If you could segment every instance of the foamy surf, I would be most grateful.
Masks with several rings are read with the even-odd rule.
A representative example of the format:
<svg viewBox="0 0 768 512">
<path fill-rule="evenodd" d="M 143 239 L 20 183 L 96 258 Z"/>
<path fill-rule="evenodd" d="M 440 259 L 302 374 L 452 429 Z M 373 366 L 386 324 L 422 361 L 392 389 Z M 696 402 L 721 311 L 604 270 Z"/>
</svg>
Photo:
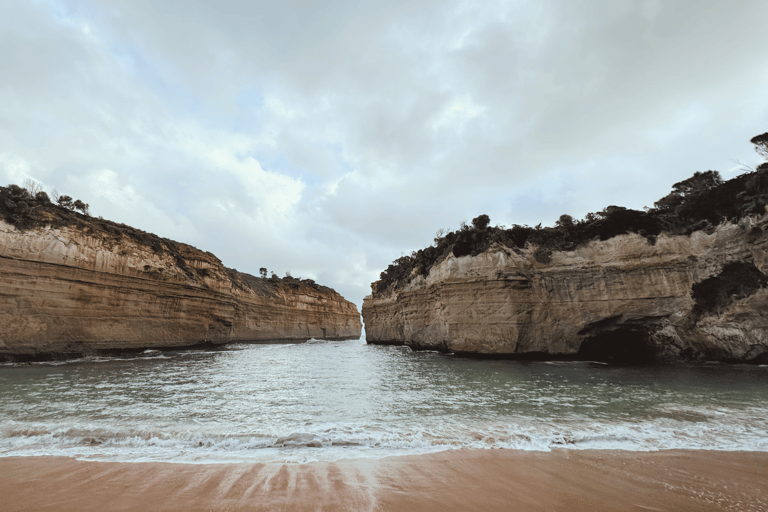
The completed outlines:
<svg viewBox="0 0 768 512">
<path fill-rule="evenodd" d="M 49 455 L 108 461 L 159 461 L 193 463 L 333 461 L 354 458 L 375 458 L 462 449 L 511 449 L 532 451 L 608 449 L 646 451 L 681 449 L 768 451 L 768 397 L 766 368 L 713 365 L 694 367 L 615 367 L 584 362 L 559 364 L 472 360 L 393 347 L 368 346 L 362 341 L 332 342 L 316 340 L 301 345 L 237 345 L 228 350 L 172 352 L 149 351 L 129 358 L 88 358 L 57 364 L 0 367 L 0 456 Z"/>
<path fill-rule="evenodd" d="M 394 425 L 305 425 L 302 430 L 281 433 L 273 431 L 217 434 L 202 428 L 183 431 L 170 429 L 118 431 L 103 427 L 70 428 L 39 425 L 4 424 L 0 439 L 0 456 L 22 456 L 39 455 L 64 456 L 82 459 L 124 461 L 160 461 L 197 463 L 334 461 L 349 458 L 379 458 L 397 455 L 430 453 L 458 449 L 508 449 L 542 451 L 554 449 L 601 449 L 647 451 L 671 449 L 699 449 L 741 451 L 768 451 L 768 422 L 759 417 L 762 411 L 753 411 L 735 418 L 729 413 L 719 421 L 707 412 L 697 411 L 698 421 L 677 420 L 662 416 L 656 421 L 632 422 L 621 424 L 594 423 L 587 418 L 545 424 L 534 418 L 528 418 L 518 424 L 470 425 L 453 423 L 440 425 L 436 422 L 402 428 Z"/>
</svg>

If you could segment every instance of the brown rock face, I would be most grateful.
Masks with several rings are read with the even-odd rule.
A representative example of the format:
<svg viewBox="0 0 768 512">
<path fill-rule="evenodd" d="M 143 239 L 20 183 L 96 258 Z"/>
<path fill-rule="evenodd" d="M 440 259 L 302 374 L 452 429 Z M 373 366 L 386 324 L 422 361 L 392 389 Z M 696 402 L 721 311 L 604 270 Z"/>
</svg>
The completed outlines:
<svg viewBox="0 0 768 512">
<path fill-rule="evenodd" d="M 478 256 L 449 257 L 432 268 L 427 276 L 414 276 L 407 286 L 393 291 L 374 293 L 364 299 L 362 311 L 368 343 L 402 344 L 420 348 L 488 356 L 558 358 L 578 358 L 633 361 L 706 359 L 753 362 L 768 361 L 768 281 L 764 274 L 768 269 L 768 216 L 743 218 L 738 224 L 722 224 L 711 234 L 699 231 L 686 236 L 660 235 L 654 244 L 634 233 L 602 241 L 593 241 L 568 252 L 554 252 L 549 263 L 539 263 L 534 256 L 536 246 L 515 251 L 496 245 Z"/>
<path fill-rule="evenodd" d="M 153 238 L 155 247 L 134 237 L 95 231 L 81 224 L 56 228 L 42 227 L 21 231 L 0 219 L 0 359 L 17 359 L 93 353 L 97 351 L 190 346 L 204 343 L 219 344 L 253 341 L 359 338 L 362 328 L 357 308 L 331 289 L 296 279 L 261 279 L 226 268 L 215 256 L 182 244 L 175 244 L 173 253 Z"/>
</svg>

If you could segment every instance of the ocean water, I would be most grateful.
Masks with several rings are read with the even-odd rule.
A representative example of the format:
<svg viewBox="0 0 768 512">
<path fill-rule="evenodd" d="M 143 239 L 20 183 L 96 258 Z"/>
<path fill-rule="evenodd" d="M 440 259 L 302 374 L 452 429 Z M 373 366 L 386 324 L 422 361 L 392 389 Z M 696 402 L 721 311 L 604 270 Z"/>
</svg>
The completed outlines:
<svg viewBox="0 0 768 512">
<path fill-rule="evenodd" d="M 92 460 L 185 462 L 190 463 L 331 461 L 347 458 L 375 458 L 462 448 L 542 450 L 557 448 L 642 450 L 689 449 L 768 451 L 768 367 L 716 364 L 685 366 L 617 366 L 585 362 L 532 362 L 477 360 L 399 347 L 367 345 L 364 340 L 338 342 L 314 340 L 303 344 L 235 345 L 216 351 L 149 352 L 128 358 L 101 357 L 54 363 L 0 364 L 0 456 L 60 455 Z"/>
</svg>

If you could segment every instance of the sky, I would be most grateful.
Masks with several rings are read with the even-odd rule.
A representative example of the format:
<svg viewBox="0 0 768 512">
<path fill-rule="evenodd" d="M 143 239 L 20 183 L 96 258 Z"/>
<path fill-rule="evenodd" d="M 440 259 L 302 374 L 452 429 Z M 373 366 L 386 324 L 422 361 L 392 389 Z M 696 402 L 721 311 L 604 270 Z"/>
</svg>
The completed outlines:
<svg viewBox="0 0 768 512">
<path fill-rule="evenodd" d="M 494 1 L 383 1 L 63 0 L 0 0 L 0 184 L 21 183 L 27 178 L 90 204 L 91 213 L 213 252 L 227 266 L 256 275 L 262 266 L 279 275 L 316 279 L 360 306 L 380 272 L 398 257 L 431 244 L 438 228 L 453 230 L 480 214 L 489 214 L 492 225 L 551 225 L 563 213 L 578 218 L 613 204 L 641 210 L 668 193 L 672 184 L 700 171 L 717 170 L 727 179 L 761 162 L 748 140 L 768 130 L 768 2 L 576 0 Z"/>
</svg>

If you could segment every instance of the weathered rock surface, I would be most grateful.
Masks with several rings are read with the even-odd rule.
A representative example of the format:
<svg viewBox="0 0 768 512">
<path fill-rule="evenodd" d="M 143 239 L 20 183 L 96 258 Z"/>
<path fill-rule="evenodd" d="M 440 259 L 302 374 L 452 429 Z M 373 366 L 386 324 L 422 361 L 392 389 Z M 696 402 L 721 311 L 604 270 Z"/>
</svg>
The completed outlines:
<svg viewBox="0 0 768 512">
<path fill-rule="evenodd" d="M 261 279 L 226 268 L 215 256 L 183 244 L 173 244 L 174 251 L 170 252 L 152 235 L 154 246 L 133 237 L 96 231 L 83 224 L 21 230 L 0 219 L 0 359 L 18 359 L 94 353 L 99 351 L 190 346 L 204 343 L 217 344 L 253 341 L 359 338 L 362 328 L 356 307 L 331 289 L 296 279 Z"/>
<path fill-rule="evenodd" d="M 605 241 L 594 240 L 571 251 L 553 252 L 550 263 L 540 263 L 534 256 L 536 246 L 515 250 L 497 245 L 476 256 L 449 257 L 431 268 L 427 277 L 414 275 L 410 283 L 399 289 L 376 293 L 377 282 L 372 285 L 374 293 L 364 299 L 362 311 L 368 343 L 404 344 L 417 348 L 490 356 L 627 360 L 683 360 L 768 361 L 768 292 L 765 273 L 768 269 L 768 216 L 743 218 L 738 224 L 721 224 L 711 235 L 699 230 L 689 235 L 660 235 L 654 245 L 638 234 L 621 235 Z"/>
</svg>

